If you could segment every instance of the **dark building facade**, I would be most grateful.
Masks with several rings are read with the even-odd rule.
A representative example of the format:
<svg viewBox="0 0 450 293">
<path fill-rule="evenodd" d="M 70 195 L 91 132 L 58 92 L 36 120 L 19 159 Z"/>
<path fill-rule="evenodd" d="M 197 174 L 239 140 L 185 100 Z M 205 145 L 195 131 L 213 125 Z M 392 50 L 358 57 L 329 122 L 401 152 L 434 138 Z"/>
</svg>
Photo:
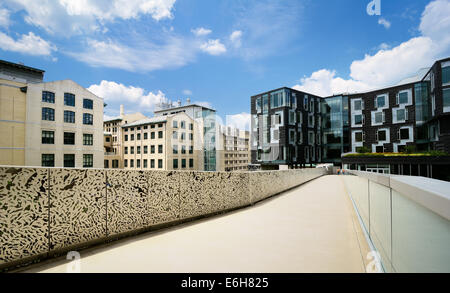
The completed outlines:
<svg viewBox="0 0 450 293">
<path fill-rule="evenodd" d="M 363 93 L 345 94 L 329 97 L 320 97 L 286 87 L 256 95 L 251 97 L 251 108 L 252 120 L 251 133 L 252 163 L 275 168 L 281 165 L 295 167 L 307 164 L 332 163 L 340 165 L 342 153 L 357 152 L 363 148 L 372 152 L 402 152 L 409 146 L 413 146 L 419 151 L 439 150 L 450 153 L 450 57 L 436 62 L 424 76 L 403 82 L 399 85 Z"/>
</svg>

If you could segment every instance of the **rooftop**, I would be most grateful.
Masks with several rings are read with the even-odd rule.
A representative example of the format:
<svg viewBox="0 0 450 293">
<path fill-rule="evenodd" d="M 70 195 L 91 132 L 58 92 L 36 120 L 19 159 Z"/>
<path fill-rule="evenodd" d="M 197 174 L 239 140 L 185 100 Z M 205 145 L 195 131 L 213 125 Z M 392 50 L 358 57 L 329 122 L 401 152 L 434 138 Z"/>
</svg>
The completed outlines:
<svg viewBox="0 0 450 293">
<path fill-rule="evenodd" d="M 217 111 L 215 110 L 201 105 L 195 104 L 187 104 L 189 105 L 177 106 L 164 109 L 156 110 L 155 109 L 154 113 L 157 113 L 170 111 L 177 110 L 185 108 L 195 107 L 199 107 L 213 111 Z"/>
<path fill-rule="evenodd" d="M 123 125 L 122 128 L 137 126 L 150 124 L 155 123 L 167 122 L 167 116 L 156 116 L 158 117 L 153 117 L 145 119 L 138 120 L 134 122 Z"/>
<path fill-rule="evenodd" d="M 0 65 L 5 65 L 14 67 L 20 69 L 31 71 L 38 73 L 44 73 L 45 71 L 43 70 L 31 67 L 29 67 L 19 63 L 15 63 L 3 60 L 0 60 Z"/>
</svg>

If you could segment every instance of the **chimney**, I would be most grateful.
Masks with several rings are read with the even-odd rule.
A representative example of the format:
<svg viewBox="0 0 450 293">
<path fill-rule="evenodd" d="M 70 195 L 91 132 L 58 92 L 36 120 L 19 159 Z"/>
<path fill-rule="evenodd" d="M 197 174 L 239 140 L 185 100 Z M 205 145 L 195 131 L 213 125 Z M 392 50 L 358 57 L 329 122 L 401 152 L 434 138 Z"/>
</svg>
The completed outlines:
<svg viewBox="0 0 450 293">
<path fill-rule="evenodd" d="M 187 98 L 186 100 L 186 104 L 189 105 L 191 101 L 190 98 Z"/>
<path fill-rule="evenodd" d="M 120 117 L 123 118 L 124 116 L 124 105 L 120 105 Z"/>
<path fill-rule="evenodd" d="M 180 107 L 181 107 L 181 102 L 180 98 L 177 102 L 177 106 Z"/>
</svg>

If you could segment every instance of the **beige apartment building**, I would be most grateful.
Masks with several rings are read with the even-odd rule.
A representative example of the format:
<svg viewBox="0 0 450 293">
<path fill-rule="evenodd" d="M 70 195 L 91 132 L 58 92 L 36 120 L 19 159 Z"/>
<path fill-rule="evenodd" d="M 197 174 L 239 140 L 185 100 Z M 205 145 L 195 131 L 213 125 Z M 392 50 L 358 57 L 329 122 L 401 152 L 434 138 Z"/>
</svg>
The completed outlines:
<svg viewBox="0 0 450 293">
<path fill-rule="evenodd" d="M 191 117 L 184 113 L 178 113 L 169 115 L 157 116 L 136 121 L 122 126 L 123 135 L 124 169 L 165 170 L 202 170 L 203 164 L 203 157 L 198 136 L 199 127 Z"/>
<path fill-rule="evenodd" d="M 248 170 L 248 166 L 250 163 L 250 150 L 249 131 L 240 130 L 232 127 L 220 125 L 219 128 L 218 147 L 217 154 L 217 171 L 243 171 Z"/>
<path fill-rule="evenodd" d="M 51 167 L 86 167 L 103 168 L 103 99 L 95 95 L 73 81 L 67 80 L 48 82 L 43 82 L 44 71 L 22 65 L 0 60 L 0 133 L 4 139 L 0 143 L 0 165 L 42 166 Z"/>
<path fill-rule="evenodd" d="M 117 168 L 124 169 L 123 138 L 124 140 L 123 130 L 122 126 L 136 121 L 146 119 L 147 117 L 140 113 L 124 114 L 124 105 L 120 105 L 120 116 L 109 119 L 104 121 L 103 125 L 104 137 L 104 168 Z"/>
</svg>

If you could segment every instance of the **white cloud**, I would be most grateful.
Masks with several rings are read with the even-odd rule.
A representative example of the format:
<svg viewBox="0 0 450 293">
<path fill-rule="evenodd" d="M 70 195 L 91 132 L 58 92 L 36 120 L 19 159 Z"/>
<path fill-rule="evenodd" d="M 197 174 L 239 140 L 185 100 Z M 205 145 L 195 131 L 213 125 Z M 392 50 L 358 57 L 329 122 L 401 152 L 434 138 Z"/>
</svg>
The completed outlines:
<svg viewBox="0 0 450 293">
<path fill-rule="evenodd" d="M 336 77 L 336 72 L 332 70 L 324 69 L 315 72 L 309 77 L 305 77 L 301 79 L 299 84 L 293 87 L 304 91 L 324 95 L 329 95 L 341 92 L 352 92 L 373 89 L 382 87 L 392 85 L 418 71 L 422 68 L 431 66 L 434 61 L 450 53 L 450 37 L 448 33 L 450 30 L 450 2 L 445 0 L 437 0 L 430 3 L 423 12 L 419 28 L 423 36 L 416 37 L 404 42 L 397 46 L 390 49 L 382 49 L 373 55 L 366 54 L 363 59 L 353 61 L 350 67 L 350 79 L 344 79 L 340 77 Z"/>
<path fill-rule="evenodd" d="M 184 89 L 182 93 L 185 95 L 189 95 L 188 96 L 192 95 L 192 91 L 187 89 L 185 89 L 185 91 Z"/>
<path fill-rule="evenodd" d="M 25 10 L 25 21 L 30 24 L 40 27 L 51 33 L 60 33 L 65 35 L 73 33 L 79 33 L 100 30 L 100 26 L 106 22 L 111 22 L 117 19 L 136 19 L 143 15 L 149 15 L 156 21 L 167 18 L 172 18 L 172 9 L 176 0 L 43 0 L 39 1 L 33 0 L 5 0 L 4 4 L 16 11 Z"/>
<path fill-rule="evenodd" d="M 204 36 L 209 35 L 212 31 L 209 29 L 205 29 L 207 28 L 199 27 L 201 28 L 192 29 L 191 32 L 197 36 Z"/>
<path fill-rule="evenodd" d="M 128 46 L 112 40 L 101 41 L 89 39 L 84 47 L 86 51 L 76 52 L 67 52 L 67 54 L 91 66 L 101 67 L 118 68 L 134 72 L 138 71 L 145 72 L 166 68 L 174 68 L 182 66 L 194 60 L 198 44 L 184 39 L 172 36 L 167 36 L 165 43 L 161 45 L 151 43 L 147 41 L 129 42 Z"/>
<path fill-rule="evenodd" d="M 242 31 L 238 30 L 235 31 L 234 30 L 230 36 L 230 41 L 232 42 L 233 46 L 237 48 L 241 47 L 242 43 L 241 42 L 242 35 Z"/>
<path fill-rule="evenodd" d="M 220 55 L 226 52 L 227 51 L 225 46 L 221 43 L 219 39 L 211 40 L 211 39 L 201 45 L 200 48 L 203 51 L 211 55 Z"/>
<path fill-rule="evenodd" d="M 250 128 L 250 121 L 251 116 L 249 113 L 243 112 L 239 114 L 229 115 L 226 116 L 226 126 L 229 126 L 237 128 L 241 130 L 249 130 Z"/>
<path fill-rule="evenodd" d="M 0 49 L 7 51 L 11 51 L 29 55 L 37 55 L 50 56 L 52 52 L 58 50 L 55 46 L 38 36 L 36 36 L 33 32 L 29 32 L 27 35 L 23 34 L 17 41 L 2 32 L 0 32 Z"/>
<path fill-rule="evenodd" d="M 0 8 L 0 27 L 8 27 L 10 24 L 10 11 L 6 9 L 2 8 Z"/>
<path fill-rule="evenodd" d="M 382 43 L 377 47 L 381 50 L 386 50 L 390 48 L 390 46 L 386 43 Z"/>
<path fill-rule="evenodd" d="M 378 24 L 382 25 L 387 29 L 389 29 L 391 27 L 391 23 L 387 20 L 383 18 L 381 18 L 378 20 Z"/>
<path fill-rule="evenodd" d="M 87 89 L 98 96 L 103 98 L 105 103 L 109 105 L 105 108 L 105 112 L 111 115 L 118 114 L 120 104 L 124 104 L 125 108 L 128 112 L 149 112 L 153 111 L 160 101 L 167 101 L 164 93 L 160 91 L 155 93 L 151 92 L 146 93 L 144 89 L 139 87 L 129 86 L 111 81 L 102 80 L 99 84 L 93 84 Z"/>
</svg>

